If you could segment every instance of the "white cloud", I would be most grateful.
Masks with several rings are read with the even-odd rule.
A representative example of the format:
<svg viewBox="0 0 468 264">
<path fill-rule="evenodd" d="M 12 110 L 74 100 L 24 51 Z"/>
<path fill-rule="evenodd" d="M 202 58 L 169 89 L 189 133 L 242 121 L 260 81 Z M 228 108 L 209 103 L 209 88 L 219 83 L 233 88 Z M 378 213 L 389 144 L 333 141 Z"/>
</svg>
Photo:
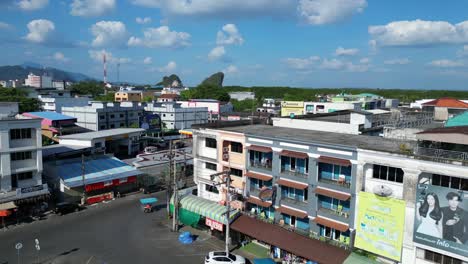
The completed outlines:
<svg viewBox="0 0 468 264">
<path fill-rule="evenodd" d="M 55 26 L 54 23 L 48 20 L 44 19 L 37 19 L 39 20 L 34 20 L 30 21 L 27 25 L 29 32 L 24 38 L 29 41 L 35 43 L 44 43 L 51 39 L 53 35 L 55 30 Z"/>
<path fill-rule="evenodd" d="M 177 67 L 177 66 L 176 62 L 172 61 L 169 61 L 167 65 L 159 68 L 158 69 L 159 72 L 167 73 L 171 73 L 175 71 Z"/>
<path fill-rule="evenodd" d="M 457 55 L 461 57 L 466 56 L 468 56 L 468 45 L 464 45 L 461 50 L 460 49 L 457 53 Z"/>
<path fill-rule="evenodd" d="M 208 59 L 211 61 L 222 60 L 226 60 L 226 51 L 224 47 L 225 46 L 217 46 L 210 51 L 208 55 Z"/>
<path fill-rule="evenodd" d="M 153 22 L 151 21 L 153 20 L 149 17 L 148 17 L 140 18 L 142 17 L 137 17 L 136 19 L 136 23 L 141 24 L 145 24 Z"/>
<path fill-rule="evenodd" d="M 131 62 L 131 59 L 122 57 L 124 58 L 115 57 L 112 53 L 103 49 L 101 50 L 90 50 L 88 51 L 90 58 L 96 62 L 101 63 L 103 62 L 103 57 L 105 53 L 106 56 L 106 61 L 109 63 L 115 63 L 126 64 Z"/>
<path fill-rule="evenodd" d="M 217 42 L 216 40 L 217 45 L 230 45 L 234 44 L 241 45 L 243 44 L 244 40 L 237 28 L 236 25 L 232 24 L 227 24 L 222 27 L 222 30 L 218 31 L 217 36 Z"/>
<path fill-rule="evenodd" d="M 18 7 L 23 10 L 26 11 L 32 11 L 36 10 L 41 9 L 48 5 L 49 1 L 47 0 L 21 0 L 17 2 Z"/>
<path fill-rule="evenodd" d="M 308 69 L 309 68 L 317 62 L 320 61 L 320 57 L 316 56 L 312 56 L 308 58 L 287 58 L 283 60 L 285 64 L 289 67 L 293 69 L 300 70 Z"/>
<path fill-rule="evenodd" d="M 405 65 L 410 63 L 411 61 L 407 58 L 397 58 L 395 59 L 386 60 L 385 59 L 384 64 L 389 65 Z"/>
<path fill-rule="evenodd" d="M 333 70 L 340 70 L 345 68 L 346 64 L 342 61 L 337 59 L 333 59 L 329 60 L 328 59 L 324 59 L 319 67 L 322 69 Z"/>
<path fill-rule="evenodd" d="M 223 73 L 228 74 L 232 74 L 237 73 L 239 72 L 238 68 L 234 65 L 230 65 L 225 69 L 224 68 Z"/>
<path fill-rule="evenodd" d="M 371 59 L 366 57 L 366 58 L 359 59 L 361 60 L 359 62 L 362 64 L 369 64 L 371 60 Z"/>
<path fill-rule="evenodd" d="M 9 24 L 4 22 L 0 22 L 0 30 L 7 30 L 12 28 L 13 27 Z"/>
<path fill-rule="evenodd" d="M 86 17 L 101 16 L 114 9 L 116 5 L 116 0 L 73 0 L 70 6 L 71 8 L 70 14 L 74 16 L 82 16 Z"/>
<path fill-rule="evenodd" d="M 152 58 L 150 57 L 146 57 L 143 61 L 144 64 L 152 64 Z"/>
<path fill-rule="evenodd" d="M 463 67 L 464 65 L 465 64 L 461 61 L 456 61 L 445 59 L 439 59 L 441 60 L 436 60 L 432 61 L 427 65 L 429 65 L 433 67 L 446 68 Z"/>
<path fill-rule="evenodd" d="M 162 26 L 157 28 L 148 28 L 144 30 L 144 37 L 140 38 L 132 36 L 127 43 L 130 46 L 144 46 L 150 48 L 157 48 L 161 47 L 168 48 L 179 48 L 191 45 L 190 44 L 191 35 L 185 32 L 181 32 L 171 31 L 168 26 Z"/>
<path fill-rule="evenodd" d="M 359 51 L 359 50 L 354 48 L 350 49 L 346 49 L 342 47 L 338 47 L 335 52 L 335 55 L 338 56 L 352 56 L 356 55 Z"/>
<path fill-rule="evenodd" d="M 368 30 L 369 33 L 373 39 L 374 46 L 424 46 L 442 44 L 468 43 L 468 21 L 464 21 L 455 25 L 445 21 L 434 21 L 414 20 L 412 21 L 395 21 L 386 25 L 370 26 Z"/>
<path fill-rule="evenodd" d="M 146 7 L 155 8 L 161 7 L 162 0 L 133 0 L 132 2 L 133 4 Z"/>
<path fill-rule="evenodd" d="M 70 59 L 66 57 L 63 53 L 59 52 L 55 52 L 52 57 L 55 60 L 59 62 L 68 62 Z"/>
<path fill-rule="evenodd" d="M 361 13 L 367 6 L 367 0 L 300 0 L 297 8 L 300 18 L 308 24 L 319 25 L 333 23 L 341 21 L 357 13 Z"/>
<path fill-rule="evenodd" d="M 124 44 L 128 35 L 125 24 L 119 21 L 100 21 L 95 24 L 91 27 L 91 31 L 94 37 L 95 37 L 92 42 L 92 46 L 96 47 L 109 46 L 118 46 Z"/>
</svg>

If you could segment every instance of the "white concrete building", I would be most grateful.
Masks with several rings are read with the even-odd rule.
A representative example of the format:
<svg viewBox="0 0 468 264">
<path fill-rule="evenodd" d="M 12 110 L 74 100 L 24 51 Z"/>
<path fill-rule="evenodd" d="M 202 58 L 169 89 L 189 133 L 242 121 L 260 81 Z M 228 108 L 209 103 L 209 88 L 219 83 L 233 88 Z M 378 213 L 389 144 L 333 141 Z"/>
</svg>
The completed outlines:
<svg viewBox="0 0 468 264">
<path fill-rule="evenodd" d="M 203 124 L 208 122 L 208 116 L 209 116 L 207 107 L 181 107 L 181 104 L 172 102 L 168 102 L 158 103 L 155 102 L 151 103 L 146 103 L 145 110 L 159 115 L 164 126 L 163 128 L 170 129 L 174 129 L 178 130 L 191 128 L 192 125 L 197 124 Z"/>
<path fill-rule="evenodd" d="M 309 114 L 328 113 L 343 110 L 361 110 L 362 102 L 304 102 L 304 113 Z"/>
<path fill-rule="evenodd" d="M 95 101 L 91 101 L 89 105 L 69 107 L 62 107 L 62 114 L 77 118 L 77 125 L 94 131 L 98 131 L 108 129 L 118 128 L 139 127 L 139 118 L 144 112 L 143 106 L 134 102 L 125 102 L 117 103 L 119 102 L 108 103 Z"/>
<path fill-rule="evenodd" d="M 25 85 L 28 86 L 38 88 L 52 88 L 53 86 L 52 81 L 52 77 L 45 75 L 39 76 L 32 73 L 30 73 L 25 81 Z"/>
<path fill-rule="evenodd" d="M 43 110 L 48 111 L 53 111 L 58 113 L 62 113 L 62 107 L 87 106 L 91 98 L 87 97 L 72 97 L 68 91 L 58 91 L 56 92 L 50 92 L 46 94 L 37 96 L 40 101 L 41 101 Z"/>
<path fill-rule="evenodd" d="M 20 204 L 19 200 L 24 200 L 28 198 L 49 194 L 47 184 L 43 184 L 42 179 L 42 173 L 43 169 L 42 162 L 42 146 L 41 119 L 22 118 L 12 117 L 12 113 L 18 112 L 18 103 L 6 103 L 0 102 L 0 203 L 1 209 L 9 209 L 17 207 L 10 202 L 15 202 L 16 205 Z"/>
<path fill-rule="evenodd" d="M 181 107 L 186 108 L 203 107 L 207 107 L 209 116 L 208 120 L 211 121 L 219 120 L 221 114 L 230 113 L 233 111 L 233 106 L 230 102 L 226 103 L 213 99 L 193 99 L 189 101 L 177 101 L 178 104 L 181 104 Z"/>
<path fill-rule="evenodd" d="M 235 99 L 239 101 L 242 101 L 248 99 L 254 100 L 255 98 L 255 93 L 253 92 L 232 92 L 230 93 L 229 94 L 231 99 Z"/>
<path fill-rule="evenodd" d="M 53 80 L 52 83 L 52 88 L 54 88 L 58 90 L 64 90 L 66 87 L 65 81 L 61 80 Z"/>
<path fill-rule="evenodd" d="M 8 88 L 12 87 L 11 84 L 11 82 L 10 81 L 0 80 L 0 86 L 4 88 Z"/>
</svg>

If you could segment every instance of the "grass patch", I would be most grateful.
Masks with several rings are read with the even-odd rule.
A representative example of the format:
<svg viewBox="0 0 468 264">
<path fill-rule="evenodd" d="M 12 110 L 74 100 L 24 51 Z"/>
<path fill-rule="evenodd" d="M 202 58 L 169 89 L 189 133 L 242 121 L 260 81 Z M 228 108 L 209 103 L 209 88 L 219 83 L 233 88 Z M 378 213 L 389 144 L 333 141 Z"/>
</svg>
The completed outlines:
<svg viewBox="0 0 468 264">
<path fill-rule="evenodd" d="M 259 245 L 255 243 L 251 242 L 245 246 L 240 248 L 240 250 L 244 251 L 258 258 L 269 258 L 269 254 L 268 249 Z"/>
</svg>

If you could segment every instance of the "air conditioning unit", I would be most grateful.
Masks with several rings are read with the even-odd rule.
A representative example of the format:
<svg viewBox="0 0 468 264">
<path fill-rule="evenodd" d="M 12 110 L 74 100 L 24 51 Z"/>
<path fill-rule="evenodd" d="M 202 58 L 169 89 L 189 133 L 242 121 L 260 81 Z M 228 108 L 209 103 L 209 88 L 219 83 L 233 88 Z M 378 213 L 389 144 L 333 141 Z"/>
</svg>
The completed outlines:
<svg viewBox="0 0 468 264">
<path fill-rule="evenodd" d="M 223 152 L 229 152 L 229 147 L 223 147 Z"/>
<path fill-rule="evenodd" d="M 229 159 L 229 154 L 223 154 L 223 159 L 225 160 Z"/>
</svg>

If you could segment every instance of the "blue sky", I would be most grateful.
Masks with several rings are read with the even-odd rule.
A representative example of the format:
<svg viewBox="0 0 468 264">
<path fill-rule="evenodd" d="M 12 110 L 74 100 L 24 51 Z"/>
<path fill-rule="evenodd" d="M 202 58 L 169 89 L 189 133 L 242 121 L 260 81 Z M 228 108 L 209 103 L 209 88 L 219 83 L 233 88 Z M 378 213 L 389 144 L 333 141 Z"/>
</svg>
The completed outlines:
<svg viewBox="0 0 468 264">
<path fill-rule="evenodd" d="M 120 62 L 120 80 L 141 83 L 156 83 L 166 74 L 177 73 L 187 85 L 195 85 L 213 72 L 224 71 L 226 85 L 266 86 L 327 87 L 417 88 L 424 89 L 468 89 L 468 0 L 437 1 L 433 0 L 391 1 L 363 0 L 111 0 L 0 0 L 0 47 L 3 51 L 0 57 L 0 65 L 16 65 L 27 61 L 71 71 L 80 72 L 96 78 L 102 79 L 102 54 L 106 52 L 108 61 L 108 79 L 116 81 L 116 65 Z"/>
</svg>

